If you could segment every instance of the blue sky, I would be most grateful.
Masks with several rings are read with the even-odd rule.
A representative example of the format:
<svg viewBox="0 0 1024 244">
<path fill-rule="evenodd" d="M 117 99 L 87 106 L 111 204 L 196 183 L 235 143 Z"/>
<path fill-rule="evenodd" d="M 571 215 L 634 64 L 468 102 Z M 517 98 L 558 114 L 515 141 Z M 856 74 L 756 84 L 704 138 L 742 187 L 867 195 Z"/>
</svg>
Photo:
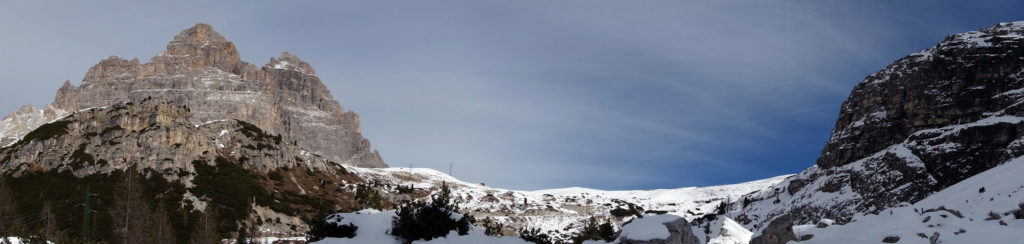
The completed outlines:
<svg viewBox="0 0 1024 244">
<path fill-rule="evenodd" d="M 5 114 L 25 104 L 47 105 L 64 79 L 77 84 L 90 66 L 111 55 L 147 60 L 161 50 L 174 35 L 198 22 L 207 22 L 236 45 L 244 60 L 259 65 L 286 50 L 309 62 L 342 105 L 361 114 L 363 132 L 391 166 L 429 167 L 445 171 L 452 162 L 456 178 L 517 190 L 577 186 L 605 189 L 669 188 L 735 183 L 797 172 L 813 165 L 833 126 L 840 105 L 858 81 L 904 55 L 934 45 L 947 35 L 992 26 L 999 22 L 1024 20 L 1024 4 L 998 1 L 390 1 L 337 2 L 289 1 L 203 2 L 7 1 L 0 11 L 0 112 Z"/>
</svg>

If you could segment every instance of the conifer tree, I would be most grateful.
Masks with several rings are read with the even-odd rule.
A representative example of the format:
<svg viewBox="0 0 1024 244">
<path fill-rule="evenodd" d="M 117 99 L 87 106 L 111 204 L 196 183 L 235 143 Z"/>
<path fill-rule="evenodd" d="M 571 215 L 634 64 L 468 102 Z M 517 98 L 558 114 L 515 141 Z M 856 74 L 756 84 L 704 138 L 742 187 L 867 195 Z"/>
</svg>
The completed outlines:
<svg viewBox="0 0 1024 244">
<path fill-rule="evenodd" d="M 611 242 L 615 239 L 616 235 L 614 228 L 610 222 L 605 222 L 598 227 L 599 231 L 599 235 L 601 239 L 607 242 Z"/>
</svg>

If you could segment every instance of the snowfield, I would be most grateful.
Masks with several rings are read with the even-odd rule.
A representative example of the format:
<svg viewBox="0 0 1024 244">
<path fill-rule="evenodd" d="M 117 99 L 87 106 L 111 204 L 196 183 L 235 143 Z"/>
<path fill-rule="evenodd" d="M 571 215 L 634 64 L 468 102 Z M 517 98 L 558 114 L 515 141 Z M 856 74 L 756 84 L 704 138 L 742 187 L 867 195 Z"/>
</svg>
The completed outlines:
<svg viewBox="0 0 1024 244">
<path fill-rule="evenodd" d="M 351 213 L 342 213 L 333 215 L 328 217 L 328 222 L 344 225 L 352 223 L 358 227 L 355 238 L 328 238 L 316 243 L 331 244 L 345 244 L 349 243 L 356 244 L 396 244 L 402 242 L 395 237 L 389 234 L 392 224 L 392 219 L 395 215 L 395 211 L 391 210 L 387 211 L 380 211 L 371 209 L 367 209 Z M 412 243 L 429 244 L 471 244 L 484 243 L 507 244 L 524 244 L 528 243 L 516 237 L 497 237 L 484 235 L 484 230 L 472 225 L 469 234 L 462 236 L 458 235 L 457 231 L 450 232 L 447 236 L 427 241 L 415 241 Z M 453 219 L 461 218 L 461 215 L 453 214 Z"/>
<path fill-rule="evenodd" d="M 670 237 L 670 233 L 663 223 L 670 222 L 680 218 L 680 216 L 669 214 L 665 214 L 654 216 L 636 219 L 622 228 L 620 235 L 620 239 L 623 238 L 640 241 L 659 240 L 663 240 Z"/>
<path fill-rule="evenodd" d="M 1024 204 L 1024 180 L 1019 176 L 1024 170 L 1024 157 L 1020 157 L 967 179 L 913 204 L 906 203 L 898 207 L 883 210 L 877 215 L 856 215 L 852 222 L 845 225 L 833 225 L 834 221 L 822 218 L 815 224 L 793 226 L 796 237 L 811 238 L 798 243 L 878 243 L 885 239 L 902 243 L 931 243 L 932 238 L 941 243 L 1024 243 L 1024 219 L 1018 219 L 1015 214 Z M 467 197 L 510 192 L 514 196 L 535 204 L 565 204 L 559 200 L 564 197 L 581 196 L 581 201 L 592 200 L 594 205 L 603 205 L 599 201 L 634 201 L 637 205 L 655 207 L 676 203 L 676 212 L 695 209 L 701 205 L 688 204 L 688 198 L 714 199 L 710 196 L 730 198 L 756 187 L 769 187 L 789 176 L 782 176 L 764 180 L 732 185 L 697 188 L 687 188 L 639 191 L 605 191 L 581 188 L 572 188 L 532 191 L 515 191 L 491 188 L 461 181 L 435 170 L 399 168 L 366 169 L 350 168 L 364 176 L 412 183 L 417 187 L 433 187 L 430 182 L 446 181 L 453 187 L 453 195 L 462 196 L 463 209 L 487 209 L 490 205 L 467 199 Z M 341 224 L 353 224 L 359 227 L 354 238 L 329 238 L 317 243 L 401 243 L 398 239 L 388 234 L 395 212 L 368 209 L 352 213 L 339 213 L 329 217 L 329 222 Z M 731 218 L 720 216 L 708 224 L 710 233 L 705 236 L 701 225 L 691 229 L 703 243 L 730 244 L 748 243 L 755 234 Z M 688 217 L 682 214 L 647 214 L 644 218 L 634 219 L 620 229 L 620 238 L 626 237 L 636 240 L 653 240 L 667 238 L 670 234 L 662 223 Z M 503 237 L 487 236 L 480 227 L 472 226 L 468 235 L 460 236 L 454 231 L 445 237 L 427 241 L 421 240 L 413 243 L 527 243 L 516 237 Z M 562 228 L 567 216 L 532 216 L 528 211 L 510 212 L 525 216 L 529 221 L 518 223 L 526 227 Z M 582 220 L 587 213 L 565 209 L 565 214 L 569 216 L 579 215 Z M 505 216 L 507 220 L 523 216 Z M 598 241 L 588 241 L 585 243 L 605 243 Z"/>
<path fill-rule="evenodd" d="M 514 233 L 523 228 L 537 228 L 556 239 L 566 240 L 580 228 L 580 224 L 593 216 L 600 222 L 609 221 L 618 228 L 624 223 L 637 217 L 631 215 L 620 218 L 612 217 L 610 212 L 615 209 L 629 210 L 631 206 L 636 207 L 641 214 L 671 214 L 685 218 L 689 221 L 715 211 L 716 207 L 723 201 L 735 201 L 745 194 L 771 187 L 793 175 L 784 175 L 761 180 L 729 185 L 648 190 L 609 191 L 575 187 L 532 191 L 509 190 L 489 187 L 479 184 L 465 182 L 433 169 L 421 168 L 362 168 L 345 166 L 350 172 L 354 172 L 368 181 L 394 185 L 412 186 L 418 189 L 436 189 L 444 181 L 451 187 L 453 200 L 460 206 L 463 212 L 467 212 L 479 219 L 489 218 L 508 227 L 508 231 Z"/>
<path fill-rule="evenodd" d="M 945 243 L 1024 243 L 1024 219 L 1016 219 L 1013 212 L 1019 210 L 1024 202 L 1024 178 L 1020 177 L 1024 169 L 1024 157 L 1013 160 L 967 179 L 932 195 L 916 203 L 885 210 L 878 215 L 859 215 L 854 218 L 854 222 L 844 225 L 834 225 L 823 228 L 817 228 L 813 226 L 796 226 L 797 236 L 812 235 L 811 239 L 800 243 L 879 243 L 886 237 L 899 238 L 899 243 L 930 243 L 929 239 L 935 236 L 938 241 Z"/>
</svg>

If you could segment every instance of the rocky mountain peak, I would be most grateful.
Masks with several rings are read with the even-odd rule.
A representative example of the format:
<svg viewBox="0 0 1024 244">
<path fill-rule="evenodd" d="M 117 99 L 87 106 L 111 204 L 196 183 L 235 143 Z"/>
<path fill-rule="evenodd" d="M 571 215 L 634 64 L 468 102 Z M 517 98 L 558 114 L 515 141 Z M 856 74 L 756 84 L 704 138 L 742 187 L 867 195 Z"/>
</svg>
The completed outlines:
<svg viewBox="0 0 1024 244">
<path fill-rule="evenodd" d="M 267 68 L 278 69 L 292 70 L 311 75 L 315 75 L 315 72 L 311 65 L 304 61 L 300 59 L 296 56 L 286 51 L 278 58 L 271 57 L 270 61 L 263 67 Z"/>
<path fill-rule="evenodd" d="M 97 64 L 90 68 L 83 79 L 84 82 L 107 79 L 113 79 L 134 78 L 141 66 L 140 65 L 138 59 L 127 60 L 116 56 L 111 56 L 106 59 L 102 60 Z"/>
<path fill-rule="evenodd" d="M 235 74 L 242 74 L 247 65 L 241 61 L 239 53 L 232 42 L 228 41 L 221 35 L 213 30 L 212 26 L 204 23 L 200 23 L 182 31 L 167 45 L 167 49 L 152 58 L 152 62 L 147 64 L 145 70 L 147 74 L 169 74 L 194 73 L 202 71 L 205 67 L 211 67 Z"/>
<path fill-rule="evenodd" d="M 10 144 L 33 129 L 45 123 L 67 115 L 70 111 L 107 106 L 135 99 L 149 97 L 192 108 L 192 124 L 203 124 L 211 121 L 231 119 L 245 121 L 271 133 L 282 135 L 284 140 L 338 163 L 368 167 L 386 167 L 379 154 L 371 148 L 370 142 L 361 135 L 358 115 L 352 111 L 345 111 L 315 74 L 311 65 L 286 51 L 262 68 L 242 61 L 233 43 L 228 41 L 207 24 L 200 23 L 179 33 L 167 46 L 167 50 L 161 52 L 142 65 L 138 59 L 126 59 L 114 56 L 102 60 L 88 71 L 78 87 L 66 81 L 58 91 L 53 104 L 26 116 L 15 116 L 0 122 L 0 145 Z"/>
<path fill-rule="evenodd" d="M 193 44 L 216 43 L 223 43 L 228 41 L 224 37 L 215 31 L 211 25 L 204 23 L 198 23 L 190 28 L 183 30 L 177 35 L 175 36 L 173 40 L 169 45 L 184 44 Z"/>
</svg>

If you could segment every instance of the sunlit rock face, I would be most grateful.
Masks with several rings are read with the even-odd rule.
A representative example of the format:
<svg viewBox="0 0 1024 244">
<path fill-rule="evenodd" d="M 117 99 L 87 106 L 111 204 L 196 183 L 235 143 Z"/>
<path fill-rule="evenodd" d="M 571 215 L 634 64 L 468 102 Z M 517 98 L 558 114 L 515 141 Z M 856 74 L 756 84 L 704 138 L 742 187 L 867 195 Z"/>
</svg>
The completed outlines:
<svg viewBox="0 0 1024 244">
<path fill-rule="evenodd" d="M 189 108 L 192 114 L 191 123 L 197 125 L 219 120 L 240 120 L 249 122 L 273 134 L 281 134 L 285 140 L 338 163 L 364 167 L 386 167 L 379 153 L 372 149 L 369 141 L 361 135 L 358 114 L 344 110 L 317 76 L 311 66 L 288 52 L 260 67 L 242 61 L 234 45 L 206 24 L 198 24 L 179 33 L 167 46 L 166 50 L 151 58 L 149 62 L 141 63 L 136 59 L 129 60 L 116 57 L 111 57 L 101 61 L 87 72 L 79 86 L 66 82 L 57 92 L 54 102 L 45 108 L 20 110 L 0 121 L 0 145 L 10 145 L 38 126 L 82 109 L 106 106 L 126 101 L 150 98 Z"/>
</svg>

